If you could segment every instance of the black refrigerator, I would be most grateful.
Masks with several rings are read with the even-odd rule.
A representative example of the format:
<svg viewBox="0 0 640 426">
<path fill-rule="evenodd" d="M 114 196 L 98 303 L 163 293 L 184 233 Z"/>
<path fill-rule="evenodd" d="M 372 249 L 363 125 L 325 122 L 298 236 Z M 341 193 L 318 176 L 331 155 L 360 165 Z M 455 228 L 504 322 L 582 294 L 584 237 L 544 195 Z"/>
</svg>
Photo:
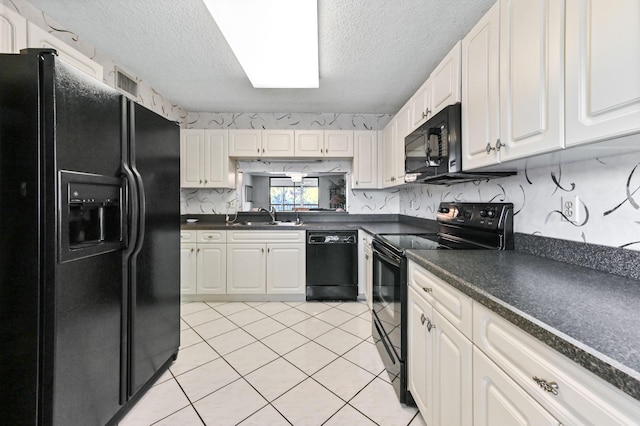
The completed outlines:
<svg viewBox="0 0 640 426">
<path fill-rule="evenodd" d="M 60 60 L 53 50 L 27 49 L 16 55 L 0 54 L 0 334 L 0 424 L 23 425 L 99 425 L 117 422 L 177 357 L 179 342 L 179 127 Z"/>
</svg>

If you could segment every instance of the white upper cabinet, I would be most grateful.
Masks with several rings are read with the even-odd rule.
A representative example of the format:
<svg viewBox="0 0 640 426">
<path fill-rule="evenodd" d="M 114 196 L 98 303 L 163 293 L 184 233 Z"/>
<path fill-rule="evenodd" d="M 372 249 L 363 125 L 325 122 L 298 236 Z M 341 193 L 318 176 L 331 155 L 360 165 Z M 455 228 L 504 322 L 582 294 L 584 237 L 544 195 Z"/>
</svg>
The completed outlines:
<svg viewBox="0 0 640 426">
<path fill-rule="evenodd" d="M 230 157 L 248 157 L 255 158 L 261 156 L 262 148 L 262 130 L 248 129 L 239 130 L 233 129 L 235 130 L 229 130 L 228 152 Z"/>
<path fill-rule="evenodd" d="M 404 139 L 410 132 L 411 106 L 409 101 L 393 118 L 383 131 L 383 140 L 379 149 L 380 155 L 379 164 L 379 168 L 382 172 L 382 181 L 381 183 L 383 188 L 404 184 Z"/>
<path fill-rule="evenodd" d="M 500 0 L 501 9 L 500 16 L 500 134 L 501 148 L 499 152 L 499 161 L 504 161 L 556 150 L 564 148 L 564 41 L 564 0 Z"/>
<path fill-rule="evenodd" d="M 99 64 L 51 34 L 31 22 L 28 22 L 28 47 L 33 48 L 40 48 L 55 49 L 60 59 L 100 81 L 103 81 L 103 67 Z"/>
<path fill-rule="evenodd" d="M 228 151 L 228 131 L 212 129 L 187 129 L 181 131 L 181 187 L 220 188 L 235 188 L 236 169 L 234 164 L 229 158 Z"/>
<path fill-rule="evenodd" d="M 378 188 L 378 175 L 377 171 L 378 155 L 377 131 L 354 131 L 354 151 L 352 188 L 359 189 L 374 189 Z"/>
<path fill-rule="evenodd" d="M 410 101 L 411 106 L 410 110 L 411 120 L 411 128 L 415 129 L 428 120 L 433 115 L 433 111 L 431 109 L 432 87 L 432 80 L 429 78 L 418 90 L 412 97 Z"/>
<path fill-rule="evenodd" d="M 563 101 L 564 51 L 564 2 L 560 0 L 499 0 L 462 41 L 462 99 L 463 169 L 468 170 L 501 162 L 557 150 L 564 147 L 564 105 Z"/>
<path fill-rule="evenodd" d="M 636 0 L 617 0 L 613 2 L 605 0 L 567 0 L 566 25 L 566 145 L 570 146 L 624 135 L 640 131 L 640 2 Z"/>
<path fill-rule="evenodd" d="M 345 158 L 353 157 L 353 131 L 347 130 L 324 130 L 324 157 Z"/>
<path fill-rule="evenodd" d="M 354 156 L 353 133 L 355 132 L 348 130 L 295 130 L 295 157 L 307 157 L 316 158 L 321 157 L 344 158 L 350 158 Z"/>
<path fill-rule="evenodd" d="M 440 111 L 446 106 L 460 102 L 461 90 L 461 42 L 458 42 L 434 70 L 427 81 L 422 85 L 410 100 L 411 108 L 410 132 L 414 130 Z"/>
<path fill-rule="evenodd" d="M 0 53 L 19 53 L 20 50 L 27 47 L 27 23 L 26 19 L 3 4 L 0 4 Z"/>
<path fill-rule="evenodd" d="M 435 115 L 445 107 L 461 101 L 461 42 L 459 41 L 451 50 L 434 70 L 431 74 L 430 79 L 432 81 L 431 98 L 430 107 L 431 105 L 431 114 Z"/>
<path fill-rule="evenodd" d="M 324 150 L 324 132 L 321 130 L 295 130 L 295 157 L 319 157 L 323 156 Z"/>
<path fill-rule="evenodd" d="M 262 150 L 261 155 L 264 157 L 294 157 L 294 130 L 262 130 Z"/>
<path fill-rule="evenodd" d="M 464 170 L 496 163 L 495 155 L 487 155 L 487 145 L 495 145 L 498 139 L 499 125 L 499 28 L 500 6 L 498 1 L 480 20 L 462 41 L 462 152 L 463 160 L 462 164 Z"/>
</svg>

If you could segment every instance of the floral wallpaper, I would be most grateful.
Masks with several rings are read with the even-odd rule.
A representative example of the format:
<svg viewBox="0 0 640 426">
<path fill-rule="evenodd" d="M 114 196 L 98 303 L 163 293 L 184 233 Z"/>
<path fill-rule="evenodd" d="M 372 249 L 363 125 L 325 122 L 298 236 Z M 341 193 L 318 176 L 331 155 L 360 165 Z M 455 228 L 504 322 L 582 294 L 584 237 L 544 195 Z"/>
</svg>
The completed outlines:
<svg viewBox="0 0 640 426">
<path fill-rule="evenodd" d="M 138 95 L 135 101 L 169 120 L 183 123 L 187 117 L 187 112 L 156 91 L 144 80 L 135 76 L 122 64 L 115 64 L 109 57 L 83 41 L 75 34 L 65 29 L 51 18 L 25 0 L 0 0 L 1 4 L 10 9 L 15 11 L 29 21 L 35 24 L 66 43 L 101 65 L 103 69 L 103 81 L 111 87 L 115 87 L 115 66 L 119 68 L 138 83 Z"/>
<path fill-rule="evenodd" d="M 435 219 L 437 207 L 441 201 L 488 202 L 512 202 L 514 206 L 514 227 L 516 232 L 589 243 L 640 250 L 640 151 L 624 155 L 612 156 L 521 171 L 518 175 L 481 182 L 473 182 L 446 187 L 414 184 L 400 188 L 400 214 Z M 564 207 L 567 202 L 573 203 L 572 217 L 568 218 Z M 637 142 L 640 147 L 640 134 Z"/>
</svg>

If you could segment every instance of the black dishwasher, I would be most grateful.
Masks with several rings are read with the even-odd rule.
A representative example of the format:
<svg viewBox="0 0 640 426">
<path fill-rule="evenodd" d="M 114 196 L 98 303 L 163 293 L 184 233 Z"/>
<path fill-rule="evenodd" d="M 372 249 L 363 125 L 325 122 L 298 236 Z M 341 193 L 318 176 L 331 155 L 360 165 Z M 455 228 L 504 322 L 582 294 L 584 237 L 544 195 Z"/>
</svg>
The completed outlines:
<svg viewBox="0 0 640 426">
<path fill-rule="evenodd" d="M 306 301 L 333 300 L 356 301 L 358 293 L 357 270 L 357 231 L 307 231 L 306 258 Z"/>
</svg>

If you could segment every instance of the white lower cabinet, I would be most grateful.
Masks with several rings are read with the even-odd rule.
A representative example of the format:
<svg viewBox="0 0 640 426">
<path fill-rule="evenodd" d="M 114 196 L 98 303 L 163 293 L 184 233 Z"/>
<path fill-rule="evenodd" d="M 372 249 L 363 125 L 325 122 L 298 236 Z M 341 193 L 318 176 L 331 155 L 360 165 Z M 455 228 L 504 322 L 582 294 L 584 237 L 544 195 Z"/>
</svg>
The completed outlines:
<svg viewBox="0 0 640 426">
<path fill-rule="evenodd" d="M 196 294 L 197 276 L 197 255 L 196 250 L 198 246 L 194 243 L 181 243 L 181 263 L 180 286 L 181 294 Z"/>
<path fill-rule="evenodd" d="M 475 426 L 514 425 L 559 425 L 560 423 L 549 413 L 478 349 L 473 348 L 473 390 L 474 406 L 473 421 Z"/>
<path fill-rule="evenodd" d="M 305 235 L 305 231 L 229 231 L 227 249 L 227 294 L 305 294 L 306 273 L 305 266 L 306 262 Z"/>
<path fill-rule="evenodd" d="M 267 245 L 266 284 L 266 294 L 300 294 L 305 292 L 305 281 L 306 273 L 305 266 L 306 262 L 305 255 L 305 243 L 298 244 L 271 244 Z"/>
<path fill-rule="evenodd" d="M 416 265 L 409 263 L 409 319 L 408 324 L 409 350 L 408 354 L 409 372 L 409 388 L 419 409 L 428 425 L 473 425 L 472 376 L 472 342 L 433 306 L 442 304 L 451 300 L 451 295 L 455 294 L 454 300 L 461 296 L 471 302 L 469 298 L 461 294 L 456 290 L 432 285 L 437 281 L 431 279 L 431 275 Z M 464 323 L 471 322 L 470 314 L 462 318 Z"/>
<path fill-rule="evenodd" d="M 226 231 L 218 231 L 194 230 L 192 231 L 181 231 L 181 293 L 186 295 L 207 294 L 224 294 L 226 290 Z"/>
<path fill-rule="evenodd" d="M 227 293 L 232 294 L 263 294 L 266 290 L 266 277 L 265 273 L 266 261 L 265 244 L 229 244 L 227 247 Z"/>
<path fill-rule="evenodd" d="M 408 376 L 409 389 L 428 426 L 471 424 L 478 426 L 507 425 L 640 425 L 640 402 L 556 351 L 410 260 L 408 267 Z"/>
</svg>

